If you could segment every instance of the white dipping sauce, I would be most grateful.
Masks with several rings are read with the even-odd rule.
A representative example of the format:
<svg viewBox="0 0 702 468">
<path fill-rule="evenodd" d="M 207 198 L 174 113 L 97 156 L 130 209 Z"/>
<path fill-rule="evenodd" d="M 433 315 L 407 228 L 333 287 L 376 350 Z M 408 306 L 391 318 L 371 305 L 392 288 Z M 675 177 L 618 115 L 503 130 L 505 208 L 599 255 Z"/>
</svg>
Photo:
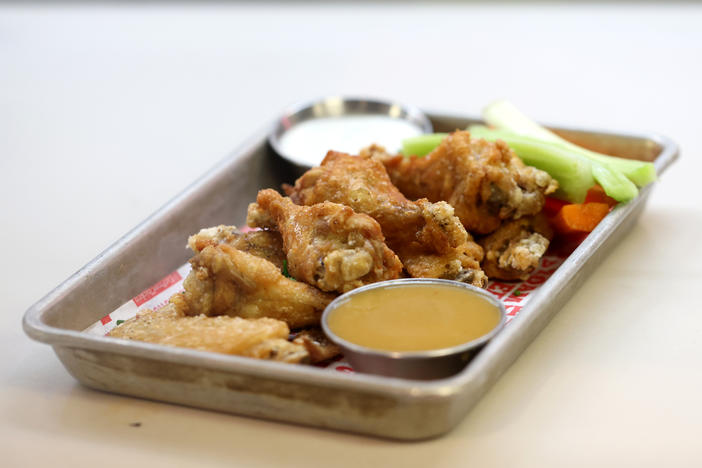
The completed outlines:
<svg viewBox="0 0 702 468">
<path fill-rule="evenodd" d="M 374 143 L 384 146 L 391 153 L 400 152 L 402 139 L 417 136 L 423 133 L 422 129 L 412 122 L 402 119 L 379 115 L 349 115 L 345 116 L 318 118 L 305 121 L 292 127 L 283 134 L 279 142 L 280 150 L 290 159 L 302 165 L 309 166 L 318 166 L 328 151 L 333 150 L 357 155 L 361 149 Z"/>
</svg>

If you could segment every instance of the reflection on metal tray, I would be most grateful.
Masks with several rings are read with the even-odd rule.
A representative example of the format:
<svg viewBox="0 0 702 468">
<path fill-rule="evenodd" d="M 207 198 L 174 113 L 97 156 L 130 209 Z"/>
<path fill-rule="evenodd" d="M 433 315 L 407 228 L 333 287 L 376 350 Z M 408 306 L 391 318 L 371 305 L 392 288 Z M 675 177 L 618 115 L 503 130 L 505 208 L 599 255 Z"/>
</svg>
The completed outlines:
<svg viewBox="0 0 702 468">
<path fill-rule="evenodd" d="M 629 230 L 641 212 L 654 186 L 645 187 L 634 201 L 615 208 L 530 299 L 518 318 L 494 338 L 463 371 L 450 378 L 431 381 L 415 381 L 360 374 L 348 375 L 313 368 L 93 336 L 81 331 L 187 261 L 188 253 L 183 247 L 184 239 L 202 227 L 244 221 L 247 207 L 260 188 L 277 186 L 294 178 L 273 154 L 265 141 L 271 124 L 254 137 L 33 306 L 25 313 L 23 326 L 28 336 L 51 345 L 68 371 L 83 384 L 96 389 L 232 413 L 400 439 L 420 439 L 440 435 L 455 426 L 556 313 L 603 258 Z M 676 158 L 678 149 L 672 141 L 657 135 L 626 135 L 579 130 L 557 130 L 561 135 L 587 147 L 626 157 L 653 161 L 660 175 Z M 436 132 L 463 128 L 479 120 L 429 113 Z"/>
</svg>

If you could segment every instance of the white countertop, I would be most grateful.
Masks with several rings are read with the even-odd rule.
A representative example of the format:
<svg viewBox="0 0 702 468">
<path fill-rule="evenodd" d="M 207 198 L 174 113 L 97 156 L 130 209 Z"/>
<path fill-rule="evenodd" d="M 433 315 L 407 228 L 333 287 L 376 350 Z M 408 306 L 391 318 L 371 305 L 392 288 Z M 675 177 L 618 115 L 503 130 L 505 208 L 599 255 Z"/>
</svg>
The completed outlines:
<svg viewBox="0 0 702 468">
<path fill-rule="evenodd" d="M 701 136 L 702 80 L 702 6 L 583 5 L 579 6 L 508 4 L 497 6 L 447 4 L 442 6 L 246 5 L 65 7 L 0 6 L 0 201 L 5 265 L 0 286 L 4 305 L 0 320 L 0 454 L 3 466 L 507 466 L 702 466 L 702 316 L 696 295 L 702 280 Z M 661 179 L 637 225 L 457 428 L 439 439 L 415 443 L 401 443 L 239 417 L 101 393 L 81 387 L 64 369 L 49 346 L 28 340 L 21 328 L 21 316 L 29 306 L 160 206 L 290 103 L 332 93 L 389 97 L 425 108 L 475 115 L 493 98 L 507 97 L 538 120 L 557 124 L 667 135 L 681 145 L 682 157 Z"/>
</svg>

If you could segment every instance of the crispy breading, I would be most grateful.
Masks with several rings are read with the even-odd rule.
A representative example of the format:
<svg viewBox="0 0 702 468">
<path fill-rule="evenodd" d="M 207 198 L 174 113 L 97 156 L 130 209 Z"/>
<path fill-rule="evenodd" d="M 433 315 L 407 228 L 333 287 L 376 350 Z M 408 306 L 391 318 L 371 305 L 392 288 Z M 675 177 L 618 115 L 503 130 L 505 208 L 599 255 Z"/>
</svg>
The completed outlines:
<svg viewBox="0 0 702 468">
<path fill-rule="evenodd" d="M 461 246 L 470 240 L 470 236 L 465 229 L 460 220 L 455 214 L 454 207 L 443 201 L 432 203 L 425 199 L 418 199 L 416 205 L 420 208 L 422 216 L 424 220 L 424 227 L 416 234 L 416 239 L 422 246 L 423 250 L 427 252 L 448 253 Z"/>
<path fill-rule="evenodd" d="M 350 206 L 355 212 L 369 215 L 379 223 L 390 247 L 394 250 L 399 246 L 418 241 L 423 244 L 428 252 L 440 252 L 447 251 L 465 242 L 467 235 L 459 219 L 447 209 L 447 203 L 433 204 L 424 199 L 414 203 L 407 199 L 392 183 L 382 163 L 372 158 L 330 151 L 326 156 L 319 167 L 312 168 L 296 181 L 294 187 L 284 186 L 285 191 L 296 204 L 309 205 L 329 201 Z"/>
<path fill-rule="evenodd" d="M 272 189 L 259 191 L 256 203 L 250 206 L 247 221 L 250 226 L 269 226 L 271 218 L 282 236 L 290 274 L 295 278 L 315 286 L 324 291 L 345 292 L 365 284 L 399 277 L 402 267 L 399 258 L 386 246 L 380 226 L 372 217 L 356 213 L 352 208 L 336 203 L 327 202 L 301 207 Z"/>
<path fill-rule="evenodd" d="M 423 212 L 433 216 L 433 222 L 428 222 L 422 231 L 420 237 L 424 242 L 412 242 L 395 246 L 397 255 L 401 260 L 405 269 L 410 276 L 420 278 L 435 278 L 456 280 L 464 282 L 480 287 L 485 287 L 487 283 L 487 277 L 482 270 L 479 263 L 483 257 L 483 250 L 465 230 L 454 214 L 454 208 L 445 202 L 431 203 L 425 200 L 420 200 L 416 203 L 422 208 Z M 447 230 L 456 229 L 456 224 L 465 241 L 453 247 L 441 242 Z M 433 245 L 438 248 L 430 249 L 428 245 Z M 437 247 L 442 244 L 441 248 Z"/>
<path fill-rule="evenodd" d="M 309 354 L 304 346 L 286 341 L 290 330 L 284 322 L 270 318 L 247 319 L 226 316 L 208 317 L 204 315 L 187 316 L 179 309 L 177 300 L 157 311 L 147 310 L 117 326 L 107 335 L 112 337 L 194 349 L 292 363 L 309 362 Z"/>
<path fill-rule="evenodd" d="M 342 350 L 329 340 L 320 328 L 310 328 L 299 332 L 291 342 L 304 346 L 310 356 L 310 363 L 317 363 L 327 361 L 340 355 Z"/>
<path fill-rule="evenodd" d="M 335 297 L 331 294 L 323 293 L 314 287 L 285 277 L 277 266 L 266 260 L 224 244 L 207 246 L 191 259 L 192 270 L 184 281 L 183 310 L 187 315 L 197 315 L 202 314 L 210 316 L 223 315 L 238 316 L 246 318 L 270 317 L 285 321 L 291 328 L 295 328 L 318 324 L 322 313 L 327 304 Z"/>
<path fill-rule="evenodd" d="M 437 254 L 427 253 L 422 246 L 416 243 L 410 244 L 401 249 L 398 253 L 406 270 L 412 277 L 421 278 L 430 278 L 449 279 L 464 282 L 482 288 L 487 285 L 488 278 L 480 267 L 480 261 L 483 255 L 482 247 L 471 240 L 443 254 Z"/>
<path fill-rule="evenodd" d="M 448 135 L 434 151 L 423 157 L 390 156 L 377 147 L 368 149 L 365 153 L 384 164 L 392 181 L 404 195 L 411 199 L 426 198 L 433 202 L 444 200 L 455 208 L 456 214 L 470 233 L 486 234 L 496 230 L 504 219 L 517 219 L 523 216 L 534 215 L 542 210 L 546 195 L 556 190 L 558 184 L 546 172 L 525 165 L 503 141 L 491 142 L 481 139 L 472 139 L 468 131 L 457 131 Z"/>
<path fill-rule="evenodd" d="M 265 230 L 250 231 L 243 233 L 234 226 L 219 225 L 219 226 L 202 229 L 196 234 L 189 237 L 188 241 L 188 245 L 194 253 L 198 253 L 208 245 L 216 245 L 222 243 L 226 244 L 234 248 L 251 254 L 269 261 L 281 269 L 285 258 L 281 236 L 277 231 Z"/>
<path fill-rule="evenodd" d="M 537 215 L 505 222 L 493 233 L 480 240 L 485 252 L 485 256 L 482 265 L 486 273 L 492 278 L 507 280 L 525 280 L 538 265 L 541 258 L 546 251 L 553 236 L 553 232 L 546 218 L 542 213 Z"/>
</svg>

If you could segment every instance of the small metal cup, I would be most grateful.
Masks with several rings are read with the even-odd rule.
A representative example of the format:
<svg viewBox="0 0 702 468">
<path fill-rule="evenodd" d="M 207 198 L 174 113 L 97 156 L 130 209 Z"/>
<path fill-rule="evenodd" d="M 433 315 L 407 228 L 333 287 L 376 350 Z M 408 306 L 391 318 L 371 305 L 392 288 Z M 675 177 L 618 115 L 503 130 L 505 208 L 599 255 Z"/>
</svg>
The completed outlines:
<svg viewBox="0 0 702 468">
<path fill-rule="evenodd" d="M 411 379 L 426 380 L 448 377 L 461 371 L 483 346 L 503 328 L 506 318 L 504 304 L 488 292 L 469 284 L 449 280 L 421 278 L 408 278 L 375 283 L 353 290 L 338 297 L 327 306 L 322 316 L 321 323 L 323 330 L 327 337 L 341 348 L 347 361 L 359 372 Z M 467 290 L 486 299 L 499 310 L 500 320 L 493 330 L 477 339 L 449 348 L 422 351 L 400 352 L 377 350 L 349 342 L 338 336 L 329 328 L 328 319 L 338 306 L 353 296 L 372 289 L 387 288 L 410 285 L 430 285 L 439 284 Z"/>
<path fill-rule="evenodd" d="M 269 144 L 276 154 L 288 162 L 296 173 L 301 173 L 312 167 L 299 161 L 292 155 L 286 154 L 281 145 L 282 136 L 294 126 L 309 120 L 328 117 L 338 117 L 348 115 L 381 115 L 406 120 L 414 124 L 425 133 L 431 133 L 433 129 L 432 123 L 426 115 L 416 107 L 405 105 L 390 101 L 366 98 L 342 97 L 328 97 L 297 105 L 286 110 L 278 120 L 268 137 Z"/>
</svg>

